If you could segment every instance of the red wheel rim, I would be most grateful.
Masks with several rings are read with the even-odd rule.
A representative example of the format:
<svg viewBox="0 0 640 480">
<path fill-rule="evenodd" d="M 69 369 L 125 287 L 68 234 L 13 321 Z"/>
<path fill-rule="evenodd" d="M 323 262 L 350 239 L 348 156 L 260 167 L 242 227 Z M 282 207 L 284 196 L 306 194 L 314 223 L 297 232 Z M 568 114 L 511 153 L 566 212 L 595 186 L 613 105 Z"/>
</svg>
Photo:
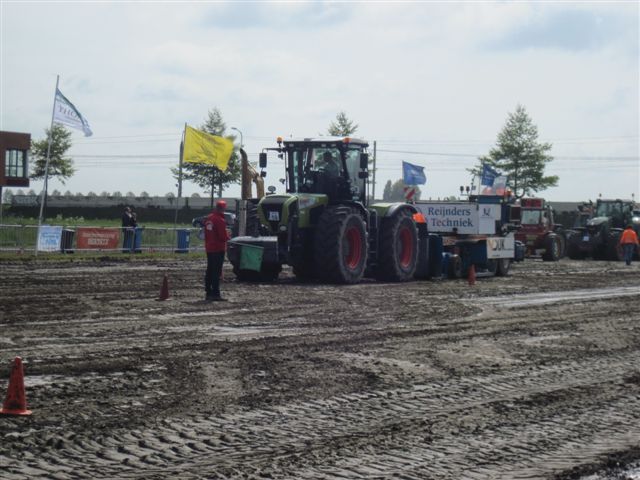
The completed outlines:
<svg viewBox="0 0 640 480">
<path fill-rule="evenodd" d="M 402 268 L 406 268 L 410 266 L 413 255 L 413 238 L 410 231 L 408 227 L 403 227 L 399 233 L 400 258 L 399 262 Z"/>
<path fill-rule="evenodd" d="M 357 227 L 353 226 L 347 229 L 345 236 L 346 237 L 347 251 L 345 257 L 345 262 L 348 268 L 353 270 L 353 269 L 357 268 L 360 263 L 362 256 L 362 244 L 361 239 L 362 239 L 360 230 Z"/>
</svg>

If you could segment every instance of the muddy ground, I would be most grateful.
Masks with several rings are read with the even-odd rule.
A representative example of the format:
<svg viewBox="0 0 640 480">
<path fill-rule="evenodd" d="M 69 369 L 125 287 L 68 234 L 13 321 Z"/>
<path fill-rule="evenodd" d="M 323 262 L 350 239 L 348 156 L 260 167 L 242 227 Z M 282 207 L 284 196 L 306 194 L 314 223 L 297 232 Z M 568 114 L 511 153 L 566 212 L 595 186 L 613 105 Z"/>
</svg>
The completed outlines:
<svg viewBox="0 0 640 480">
<path fill-rule="evenodd" d="M 401 479 L 634 478 L 640 455 L 640 264 L 564 260 L 556 264 L 533 260 L 515 266 L 507 278 L 480 279 L 472 288 L 464 281 L 414 282 L 407 284 L 365 283 L 351 287 L 297 283 L 286 271 L 278 284 L 239 284 L 227 269 L 223 291 L 229 303 L 204 303 L 201 285 L 204 260 L 178 259 L 136 262 L 78 261 L 68 264 L 3 262 L 0 266 L 0 394 L 4 399 L 11 360 L 18 354 L 25 360 L 27 401 L 34 414 L 27 418 L 0 417 L 0 478 L 251 478 L 262 479 L 397 478 Z M 156 301 L 164 272 L 169 275 L 171 298 L 165 302 Z"/>
</svg>

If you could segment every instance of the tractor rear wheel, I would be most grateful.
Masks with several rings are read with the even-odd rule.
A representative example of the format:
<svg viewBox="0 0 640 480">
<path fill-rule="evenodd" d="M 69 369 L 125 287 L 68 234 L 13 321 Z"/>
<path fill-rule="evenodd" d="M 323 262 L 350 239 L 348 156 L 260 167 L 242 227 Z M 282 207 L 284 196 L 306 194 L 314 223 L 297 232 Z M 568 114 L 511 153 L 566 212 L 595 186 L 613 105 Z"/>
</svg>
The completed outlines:
<svg viewBox="0 0 640 480">
<path fill-rule="evenodd" d="M 418 238 L 416 226 L 409 211 L 401 211 L 391 217 L 383 219 L 380 232 L 378 267 L 376 271 L 376 276 L 379 280 L 396 282 L 407 281 L 413 278 L 416 269 L 418 256 Z"/>
<path fill-rule="evenodd" d="M 359 213 L 346 206 L 327 207 L 320 217 L 316 229 L 314 247 L 315 272 L 319 279 L 327 282 L 348 284 L 357 283 L 362 279 L 367 262 L 368 248 L 365 223 Z"/>
<path fill-rule="evenodd" d="M 545 251 L 541 258 L 545 261 L 558 261 L 561 256 L 562 243 L 559 237 L 555 234 L 551 233 L 546 236 L 544 240 L 544 245 Z"/>
</svg>

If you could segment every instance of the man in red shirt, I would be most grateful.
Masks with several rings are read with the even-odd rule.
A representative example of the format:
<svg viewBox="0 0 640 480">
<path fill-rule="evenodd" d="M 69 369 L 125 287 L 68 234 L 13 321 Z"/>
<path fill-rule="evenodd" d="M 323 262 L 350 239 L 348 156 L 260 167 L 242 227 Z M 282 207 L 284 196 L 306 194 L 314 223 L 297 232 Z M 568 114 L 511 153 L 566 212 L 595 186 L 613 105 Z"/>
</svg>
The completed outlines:
<svg viewBox="0 0 640 480">
<path fill-rule="evenodd" d="M 226 246 L 229 235 L 226 228 L 226 223 L 224 213 L 227 205 L 223 199 L 216 202 L 216 209 L 211 214 L 207 216 L 204 223 L 205 241 L 205 248 L 207 256 L 207 266 L 205 278 L 206 301 L 225 301 L 220 294 L 220 279 L 226 250 Z"/>
</svg>

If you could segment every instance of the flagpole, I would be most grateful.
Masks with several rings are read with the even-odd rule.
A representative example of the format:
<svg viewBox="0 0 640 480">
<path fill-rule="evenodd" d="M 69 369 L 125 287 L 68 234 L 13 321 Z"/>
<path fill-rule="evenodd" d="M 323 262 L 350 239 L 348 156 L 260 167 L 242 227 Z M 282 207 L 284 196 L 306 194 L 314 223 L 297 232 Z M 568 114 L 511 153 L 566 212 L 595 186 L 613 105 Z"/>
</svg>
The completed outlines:
<svg viewBox="0 0 640 480">
<path fill-rule="evenodd" d="M 181 143 L 180 148 L 179 168 L 178 181 L 178 194 L 176 203 L 176 207 L 174 219 L 174 229 L 178 228 L 177 227 L 177 221 L 178 217 L 179 203 L 182 193 L 182 172 L 184 149 L 184 143 L 186 131 L 187 123 L 185 122 Z"/>
<path fill-rule="evenodd" d="M 44 203 L 45 203 L 48 185 L 48 170 L 50 159 L 50 154 L 52 142 L 56 98 L 58 90 L 59 84 L 59 75 L 57 75 L 52 112 L 51 122 L 49 132 L 49 137 L 47 151 L 46 161 L 45 165 L 44 186 L 42 194 L 39 217 L 38 226 L 38 231 L 39 233 L 43 219 L 44 207 Z M 36 247 L 36 256 L 37 254 L 37 245 Z"/>
</svg>

